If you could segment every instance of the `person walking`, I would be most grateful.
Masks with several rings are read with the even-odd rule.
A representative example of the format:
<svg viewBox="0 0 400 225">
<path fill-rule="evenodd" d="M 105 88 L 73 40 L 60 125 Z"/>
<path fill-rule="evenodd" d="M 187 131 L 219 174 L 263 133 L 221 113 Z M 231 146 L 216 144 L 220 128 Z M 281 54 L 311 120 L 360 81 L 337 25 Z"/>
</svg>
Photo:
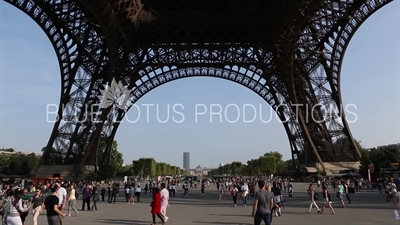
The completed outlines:
<svg viewBox="0 0 400 225">
<path fill-rule="evenodd" d="M 32 221 L 33 219 L 33 225 L 38 225 L 38 224 L 37 220 L 39 215 L 41 212 L 44 205 L 45 198 L 40 187 L 39 186 L 36 190 L 36 192 L 32 199 L 33 205 L 32 210 L 33 208 L 33 216 Z"/>
<path fill-rule="evenodd" d="M 59 188 L 57 186 L 53 186 L 51 189 L 52 194 L 46 197 L 43 209 L 46 209 L 47 213 L 47 219 L 48 225 L 61 225 L 61 219 L 67 215 L 61 211 L 59 207 L 59 198 L 57 197 L 57 193 Z"/>
<path fill-rule="evenodd" d="M 8 199 L 6 205 L 6 209 L 4 217 L 5 223 L 5 224 L 10 225 L 22 225 L 23 223 L 20 214 L 28 211 L 28 207 L 23 205 L 23 202 L 21 196 L 22 194 L 20 190 L 16 190 L 12 193 L 15 194 L 9 198 Z"/>
<path fill-rule="evenodd" d="M 323 193 L 322 191 L 324 202 L 323 200 L 323 204 L 321 208 L 320 214 L 323 214 L 324 210 L 326 206 L 330 208 L 333 215 L 335 215 L 335 212 L 332 206 L 332 202 L 330 194 L 327 189 L 326 185 L 323 184 L 322 187 Z"/>
<path fill-rule="evenodd" d="M 99 200 L 99 194 L 97 190 L 97 187 L 93 187 L 92 192 L 92 197 L 93 203 L 91 209 L 92 211 L 97 210 L 95 211 L 99 210 L 97 208 L 97 203 Z"/>
<path fill-rule="evenodd" d="M 337 192 L 337 199 L 338 197 L 340 202 L 340 206 L 342 206 L 343 208 L 347 208 L 346 207 L 344 200 L 344 185 L 343 187 L 342 181 L 338 181 Z"/>
<path fill-rule="evenodd" d="M 6 215 L 6 211 L 8 208 L 8 200 L 12 198 L 13 198 L 14 192 L 12 189 L 7 189 L 5 193 L 6 193 L 6 195 L 2 202 L 2 204 L 0 208 L 1 213 L 2 211 L 1 217 L 2 221 L 2 225 L 5 225 L 6 223 L 5 217 Z"/>
<path fill-rule="evenodd" d="M 266 191 L 266 186 L 265 181 L 259 179 L 258 184 L 260 190 L 255 194 L 254 199 L 252 214 L 252 216 L 254 219 L 254 225 L 261 225 L 262 220 L 267 225 L 271 225 L 271 221 L 272 215 L 271 213 L 275 205 L 273 193 L 267 190 Z"/>
<path fill-rule="evenodd" d="M 235 207 L 236 207 L 237 201 L 237 196 L 239 191 L 236 186 L 237 185 L 233 185 L 233 188 L 231 190 L 231 194 L 234 206 Z"/>
<path fill-rule="evenodd" d="M 82 190 L 82 211 L 84 211 L 85 205 L 86 204 L 88 212 L 91 209 L 90 204 L 91 192 L 87 185 L 85 185 L 85 186 Z"/>
<path fill-rule="evenodd" d="M 75 212 L 75 216 L 78 216 L 79 213 L 77 209 L 76 208 L 76 202 L 77 190 L 75 189 L 75 185 L 71 184 L 73 185 L 70 185 L 70 191 L 67 201 L 68 199 L 68 216 L 71 216 L 71 211 L 73 210 Z"/>
<path fill-rule="evenodd" d="M 308 213 L 310 213 L 314 205 L 316 207 L 318 211 L 316 212 L 319 213 L 320 211 L 320 210 L 316 202 L 318 199 L 318 195 L 315 191 L 313 185 L 314 184 L 310 184 L 309 186 L 308 193 L 310 202 L 309 209 L 307 212 Z"/>
<path fill-rule="evenodd" d="M 156 223 L 156 216 L 161 220 L 162 224 L 165 224 L 165 221 L 161 211 L 161 196 L 159 188 L 153 188 L 152 201 L 150 205 L 151 207 L 152 221 L 152 225 L 155 225 Z"/>
<path fill-rule="evenodd" d="M 169 192 L 166 188 L 166 184 L 164 183 L 162 183 L 161 186 L 160 197 L 161 195 L 161 213 L 164 217 L 164 221 L 167 222 L 169 219 L 169 217 L 167 217 L 167 208 L 169 204 Z"/>
<path fill-rule="evenodd" d="M 141 191 L 140 185 L 138 185 L 135 191 L 135 195 L 138 203 L 139 201 L 140 203 Z"/>
</svg>

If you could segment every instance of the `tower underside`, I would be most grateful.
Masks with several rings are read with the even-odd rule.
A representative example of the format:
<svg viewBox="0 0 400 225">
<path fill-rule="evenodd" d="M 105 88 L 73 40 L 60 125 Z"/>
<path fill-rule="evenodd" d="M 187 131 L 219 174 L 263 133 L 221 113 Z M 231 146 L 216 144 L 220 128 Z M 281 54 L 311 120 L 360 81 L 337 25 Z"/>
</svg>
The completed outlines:
<svg viewBox="0 0 400 225">
<path fill-rule="evenodd" d="M 121 121 L 126 112 L 113 105 L 107 108 L 99 107 L 100 89 L 114 79 L 122 82 L 133 90 L 129 98 L 133 103 L 153 89 L 170 81 L 191 76 L 207 76 L 230 80 L 251 89 L 270 104 L 282 121 L 290 142 L 292 155 L 303 167 L 315 167 L 329 174 L 335 168 L 326 166 L 340 162 L 343 167 L 355 168 L 360 158 L 360 153 L 350 131 L 340 93 L 340 69 L 347 45 L 356 31 L 367 18 L 392 0 L 318 0 L 302 1 L 294 0 L 276 1 L 254 0 L 245 1 L 235 0 L 204 1 L 186 0 L 167 1 L 151 0 L 117 0 L 113 1 L 99 0 L 5 0 L 27 14 L 39 24 L 51 41 L 57 53 L 61 72 L 62 86 L 58 120 L 55 125 L 39 165 L 74 165 L 74 170 L 79 172 L 84 165 L 93 165 L 95 169 L 109 162 L 111 145 Z M 99 150 L 99 140 L 108 144 Z"/>
</svg>

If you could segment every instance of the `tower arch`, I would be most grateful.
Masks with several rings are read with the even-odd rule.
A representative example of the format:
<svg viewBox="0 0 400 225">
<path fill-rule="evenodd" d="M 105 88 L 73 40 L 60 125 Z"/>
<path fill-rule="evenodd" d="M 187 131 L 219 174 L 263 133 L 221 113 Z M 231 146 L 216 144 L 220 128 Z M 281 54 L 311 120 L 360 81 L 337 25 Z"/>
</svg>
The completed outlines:
<svg viewBox="0 0 400 225">
<path fill-rule="evenodd" d="M 289 105 L 290 103 L 286 101 L 285 96 L 280 93 L 279 87 L 280 79 L 272 74 L 269 81 L 262 77 L 263 71 L 253 66 L 249 68 L 241 67 L 235 65 L 231 66 L 226 66 L 222 68 L 214 67 L 197 67 L 179 68 L 176 66 L 165 66 L 160 69 L 153 70 L 148 68 L 139 72 L 142 78 L 135 80 L 133 90 L 130 96 L 130 102 L 135 103 L 148 93 L 156 88 L 173 81 L 194 77 L 211 77 L 231 81 L 247 88 L 259 96 L 269 104 L 274 110 L 276 114 L 281 121 L 288 137 L 290 144 L 294 153 L 300 154 L 304 143 L 300 139 L 296 138 L 300 128 L 296 120 L 296 116 L 292 109 Z M 112 126 L 113 128 L 107 143 L 111 143 L 114 138 L 118 128 L 127 112 L 120 110 L 112 110 L 110 116 L 110 121 L 114 121 Z M 109 159 L 102 159 L 103 162 Z M 143 77 L 149 77 L 144 80 Z M 106 151 L 110 149 L 107 146 Z M 104 154 L 107 156 L 110 154 Z"/>
<path fill-rule="evenodd" d="M 60 157 L 62 164 L 87 163 L 101 134 L 112 140 L 118 126 L 118 119 L 126 114 L 117 108 L 95 109 L 89 107 L 98 104 L 99 87 L 114 77 L 135 90 L 130 97 L 134 100 L 140 98 L 153 88 L 171 80 L 194 76 L 212 76 L 234 81 L 251 89 L 267 101 L 283 120 L 289 117 L 288 129 L 293 135 L 288 139 L 306 153 L 305 164 L 319 162 L 326 172 L 323 162 L 354 161 L 359 160 L 360 156 L 341 109 L 340 80 L 340 69 L 346 47 L 358 27 L 372 14 L 392 0 L 365 0 L 343 1 L 328 0 L 312 1 L 258 1 L 251 6 L 262 12 L 254 16 L 234 17 L 232 11 L 220 13 L 221 2 L 215 3 L 215 8 L 205 7 L 193 1 L 192 6 L 214 16 L 214 21 L 202 21 L 203 13 L 188 15 L 185 22 L 170 16 L 186 9 L 177 4 L 172 7 L 162 1 L 147 1 L 146 14 L 153 6 L 158 8 L 160 19 L 153 23 L 139 24 L 134 19 L 140 8 L 134 0 L 121 2 L 57 0 L 53 1 L 15 0 L 6 0 L 33 18 L 46 33 L 58 53 L 63 87 L 60 100 L 59 120 L 55 125 L 47 146 L 39 165 L 52 163 L 48 154 L 56 152 Z M 300 124 L 292 107 L 283 109 L 279 106 L 286 104 L 334 105 L 337 111 L 325 113 L 320 107 L 314 114 L 319 118 L 328 116 L 329 122 L 318 123 L 304 121 L 304 114 L 311 113 L 308 108 L 299 109 Z M 90 112 L 107 121 L 96 124 L 85 117 Z M 337 142 L 341 137 L 349 141 L 351 146 L 338 146 Z M 258 27 L 259 21 L 266 21 L 266 30 Z M 239 6 L 242 2 L 232 0 L 232 5 Z M 230 38 L 229 44 L 220 44 L 226 42 L 220 38 Z M 244 25 L 244 18 L 249 25 Z M 297 151 L 292 146 L 292 153 Z"/>
</svg>

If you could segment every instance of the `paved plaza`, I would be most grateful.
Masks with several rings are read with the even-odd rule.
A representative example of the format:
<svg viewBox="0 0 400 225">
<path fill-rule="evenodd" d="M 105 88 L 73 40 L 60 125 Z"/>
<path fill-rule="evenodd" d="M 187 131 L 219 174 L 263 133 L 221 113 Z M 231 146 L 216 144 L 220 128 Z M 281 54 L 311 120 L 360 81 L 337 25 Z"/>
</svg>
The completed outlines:
<svg viewBox="0 0 400 225">
<path fill-rule="evenodd" d="M 307 183 L 294 183 L 294 199 L 286 199 L 284 204 L 285 208 L 281 217 L 273 217 L 273 225 L 287 225 L 291 224 L 304 225 L 318 225 L 322 224 L 333 225 L 399 225 L 400 221 L 394 219 L 393 208 L 393 203 L 386 203 L 384 196 L 379 196 L 379 192 L 361 192 L 351 196 L 353 203 L 349 205 L 347 209 L 338 208 L 338 202 L 332 193 L 336 215 L 331 215 L 329 210 L 323 215 L 317 214 L 315 207 L 312 213 L 306 213 L 309 205 L 308 198 L 306 194 L 307 187 Z M 170 206 L 167 213 L 170 218 L 167 224 L 176 225 L 248 225 L 252 225 L 251 211 L 252 199 L 250 199 L 246 208 L 239 204 L 235 209 L 228 192 L 225 200 L 218 201 L 218 193 L 215 186 L 211 185 L 206 191 L 206 195 L 202 196 L 199 189 L 191 189 L 187 197 L 182 196 L 182 191 L 178 190 L 177 196 L 171 197 Z M 98 203 L 98 211 L 91 212 L 85 211 L 80 213 L 78 217 L 68 217 L 63 220 L 63 225 L 73 224 L 78 225 L 84 224 L 97 225 L 117 224 L 122 225 L 146 225 L 151 224 L 150 204 L 151 200 L 149 196 L 143 195 L 141 203 L 136 203 L 133 205 L 127 205 L 124 201 L 123 194 L 120 194 L 115 205 L 104 202 Z M 46 217 L 43 212 L 39 220 L 39 225 L 46 224 Z M 32 216 L 30 215 L 27 219 L 26 225 L 32 225 Z M 81 209 L 81 200 L 77 200 L 78 210 Z"/>
</svg>

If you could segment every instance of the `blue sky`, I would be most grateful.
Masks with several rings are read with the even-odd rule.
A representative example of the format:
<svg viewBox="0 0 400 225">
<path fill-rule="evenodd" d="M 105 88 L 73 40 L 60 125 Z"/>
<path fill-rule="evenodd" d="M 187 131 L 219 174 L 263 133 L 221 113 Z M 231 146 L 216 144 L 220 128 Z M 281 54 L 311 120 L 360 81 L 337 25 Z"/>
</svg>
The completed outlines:
<svg viewBox="0 0 400 225">
<path fill-rule="evenodd" d="M 140 105 L 141 117 L 137 123 L 122 123 L 116 136 L 120 151 L 124 156 L 125 164 L 141 157 L 153 157 L 158 161 L 162 161 L 175 165 L 182 166 L 182 153 L 186 151 L 191 152 L 191 166 L 216 166 L 220 163 L 228 163 L 232 161 L 245 161 L 259 156 L 268 151 L 280 151 L 286 160 L 290 158 L 290 147 L 283 126 L 275 120 L 270 108 L 261 98 L 250 90 L 233 82 L 214 78 L 188 78 L 171 82 L 156 89 L 147 94 L 135 104 Z M 50 104 L 58 105 L 60 93 L 60 78 L 58 64 L 54 51 L 48 39 L 39 27 L 26 15 L 0 0 L 0 148 L 12 148 L 25 152 L 39 152 L 46 144 L 53 126 L 46 118 L 46 106 Z M 353 134 L 366 148 L 400 142 L 400 32 L 399 1 L 395 1 L 374 14 L 358 31 L 352 40 L 346 54 L 342 70 L 341 85 L 344 104 L 356 104 L 357 121 L 349 125 Z M 259 117 L 252 123 L 243 123 L 243 114 L 239 122 L 230 125 L 224 117 L 221 124 L 216 116 L 210 124 L 209 113 L 211 104 L 220 104 L 224 110 L 231 102 L 241 107 L 246 103 L 261 108 L 263 114 L 262 118 L 266 120 L 272 115 L 273 120 L 269 123 L 261 123 Z M 181 120 L 170 108 L 170 121 L 164 124 L 157 122 L 155 107 L 150 108 L 150 122 L 146 123 L 145 108 L 142 104 L 158 104 L 160 119 L 167 118 L 168 105 L 182 104 L 184 109 L 177 108 L 185 115 L 185 122 L 177 124 L 172 121 L 172 115 Z M 199 117 L 195 124 L 195 104 L 204 104 L 208 109 L 208 114 Z M 138 110 L 131 110 L 128 114 L 129 120 L 135 120 Z M 236 114 L 233 108 L 228 108 L 228 119 L 234 119 Z"/>
</svg>

